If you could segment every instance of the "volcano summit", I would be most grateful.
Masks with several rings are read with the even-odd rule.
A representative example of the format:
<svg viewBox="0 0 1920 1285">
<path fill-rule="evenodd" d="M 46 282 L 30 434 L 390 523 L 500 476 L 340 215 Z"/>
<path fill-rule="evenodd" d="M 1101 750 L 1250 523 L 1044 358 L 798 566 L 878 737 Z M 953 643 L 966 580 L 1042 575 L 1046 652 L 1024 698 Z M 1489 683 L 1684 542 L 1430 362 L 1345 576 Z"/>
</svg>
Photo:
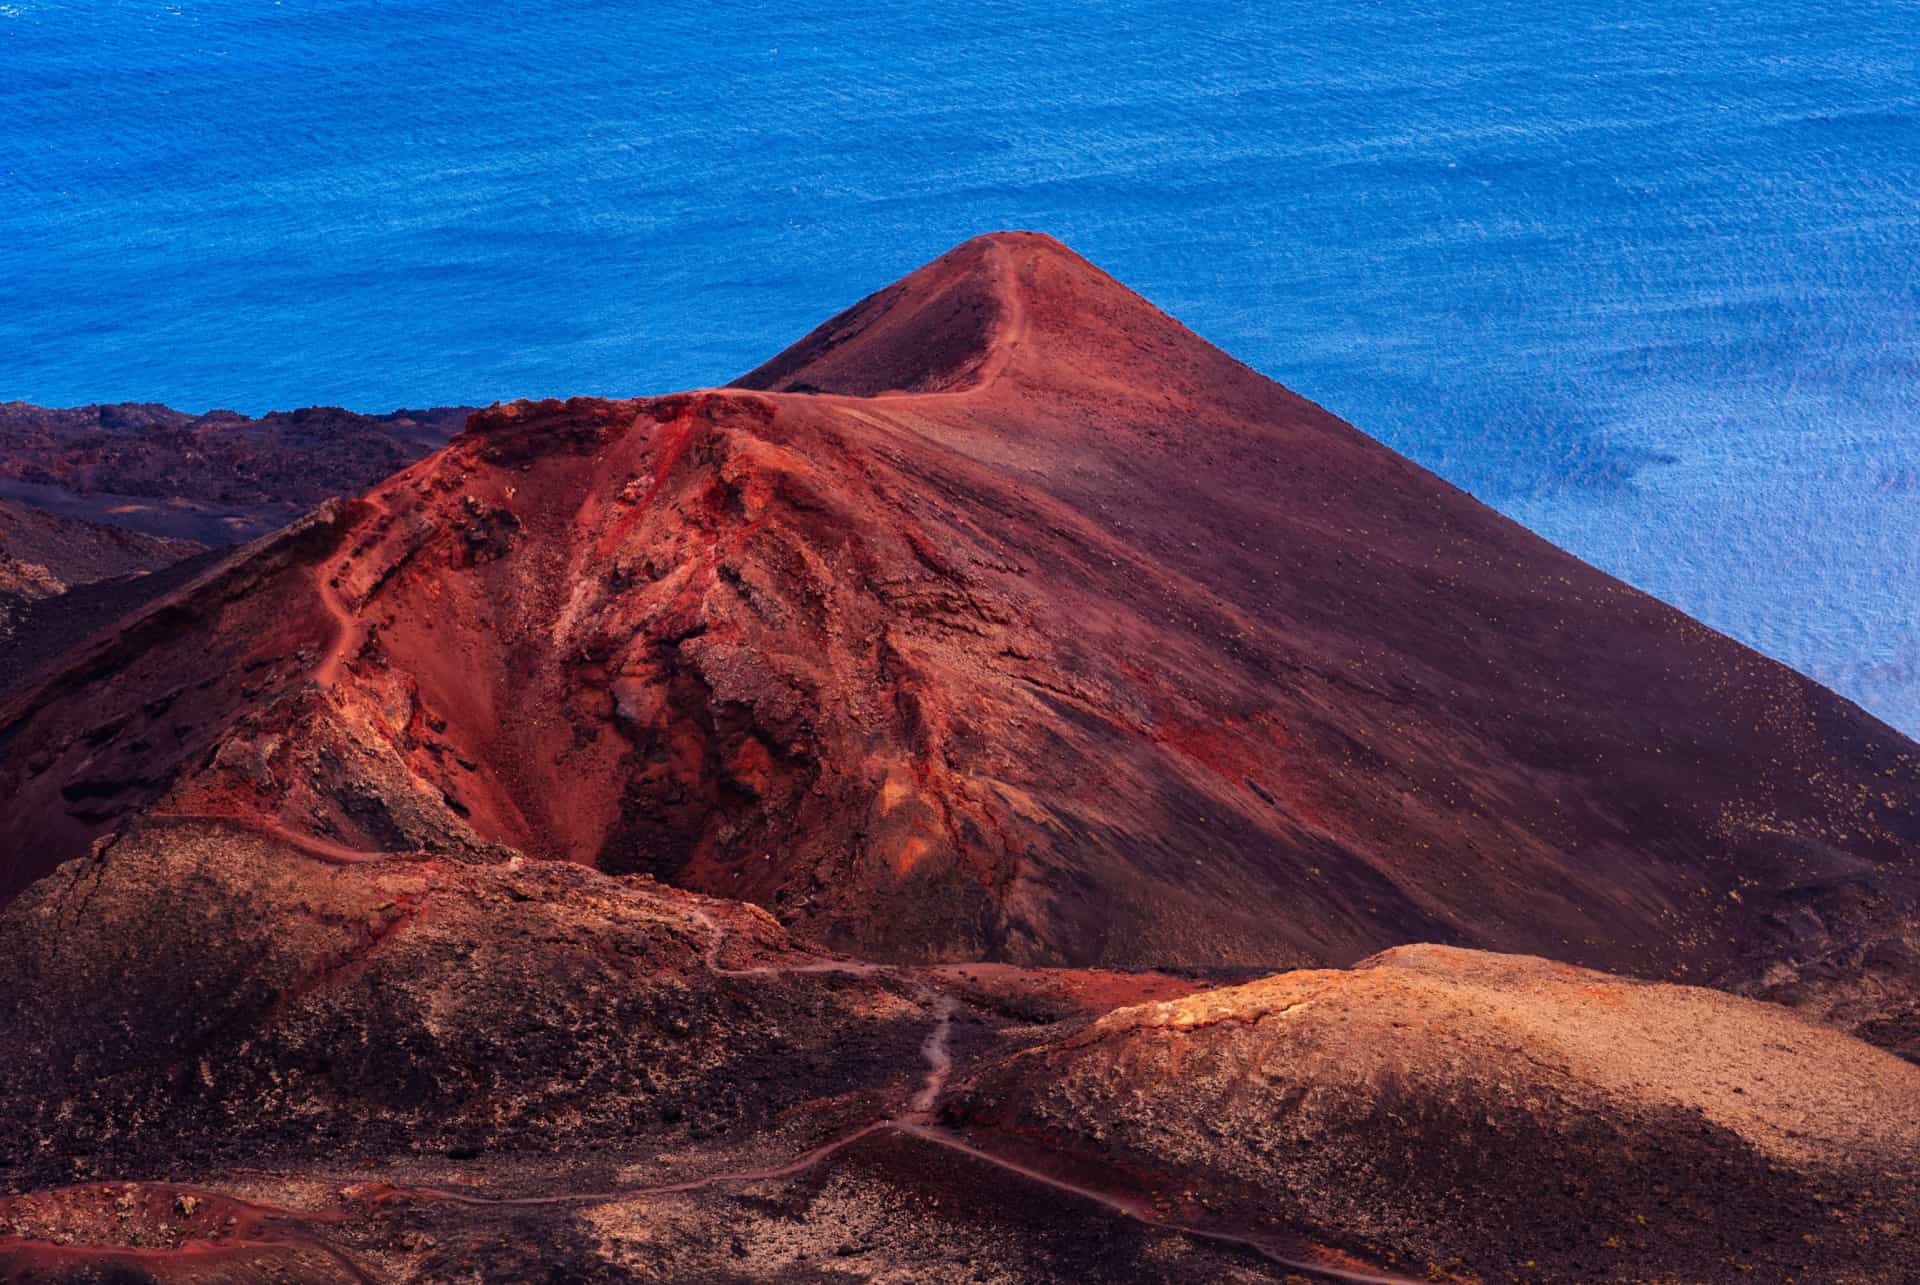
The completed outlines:
<svg viewBox="0 0 1920 1285">
<path fill-rule="evenodd" d="M 536 1269 L 596 1279 L 1834 1279 L 1894 1281 L 1920 1257 L 1920 1147 L 1909 1106 L 1920 1091 L 1920 748 L 1832 693 L 1569 556 L 1215 349 L 1049 237 L 982 236 L 846 311 L 730 387 L 628 401 L 521 402 L 476 412 L 447 448 L 222 558 L 99 633 L 0 708 L 0 1019 L 21 1050 L 0 1071 L 0 1265 L 47 1280 L 121 1269 L 162 1279 L 518 1279 Z"/>
</svg>

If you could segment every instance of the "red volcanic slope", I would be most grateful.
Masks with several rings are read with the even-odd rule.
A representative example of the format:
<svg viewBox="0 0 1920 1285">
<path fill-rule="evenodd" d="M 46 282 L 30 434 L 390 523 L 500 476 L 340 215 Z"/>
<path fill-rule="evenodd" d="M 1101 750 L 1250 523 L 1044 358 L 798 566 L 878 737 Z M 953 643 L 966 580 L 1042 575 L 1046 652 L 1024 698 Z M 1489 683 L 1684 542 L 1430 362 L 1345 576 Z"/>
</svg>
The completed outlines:
<svg viewBox="0 0 1920 1285">
<path fill-rule="evenodd" d="M 141 811 L 254 815 L 345 848 L 477 847 L 491 842 L 758 902 L 801 931 L 884 957 L 1114 962 L 1340 963 L 1409 939 L 1458 942 L 1691 980 L 1800 981 L 1807 1002 L 1828 1003 L 1824 972 L 1910 988 L 1920 772 L 1915 745 L 1826 690 L 1570 557 L 1215 349 L 1048 237 L 1011 233 L 971 241 L 827 324 L 733 388 L 627 402 L 522 403 L 478 413 L 462 438 L 368 493 L 233 558 L 2 710 L 5 886 L 15 890 Z M 1904 1001 L 1851 1019 L 1896 1044 L 1912 1035 Z M 1832 964 L 1865 941 L 1887 946 L 1860 969 Z"/>
</svg>

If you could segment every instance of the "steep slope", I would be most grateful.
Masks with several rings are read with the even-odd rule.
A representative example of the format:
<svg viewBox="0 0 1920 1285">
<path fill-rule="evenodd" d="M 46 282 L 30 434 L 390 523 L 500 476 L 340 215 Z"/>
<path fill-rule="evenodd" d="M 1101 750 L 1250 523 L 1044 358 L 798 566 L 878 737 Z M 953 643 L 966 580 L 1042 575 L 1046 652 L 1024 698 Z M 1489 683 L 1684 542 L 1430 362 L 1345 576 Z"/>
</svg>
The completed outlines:
<svg viewBox="0 0 1920 1285">
<path fill-rule="evenodd" d="M 56 594 L 77 585 L 157 570 L 201 551 L 199 544 L 145 535 L 125 529 L 63 517 L 17 503 L 0 501 L 0 589 L 29 591 L 35 583 Z"/>
<path fill-rule="evenodd" d="M 137 615 L 148 604 L 182 587 L 222 560 L 223 551 L 215 549 L 168 563 L 160 569 L 72 586 L 52 597 L 12 599 L 9 624 L 0 640 L 0 702 L 26 690 L 62 664 L 93 637 L 112 633 L 120 623 Z"/>
<path fill-rule="evenodd" d="M 1785 987 L 1895 1046 L 1911 1037 L 1915 864 L 1920 845 L 1920 770 L 1914 745 L 1827 691 L 1570 558 L 1203 342 L 1055 242 L 1015 233 L 973 241 L 825 326 L 735 389 L 626 402 L 522 403 L 478 413 L 455 444 L 158 608 L 167 625 L 136 627 L 1 711 L 13 889 L 141 810 L 257 816 L 357 849 L 492 843 L 758 902 L 810 936 L 886 958 L 1336 964 L 1415 938 L 1536 952 L 1642 975 Z"/>
</svg>

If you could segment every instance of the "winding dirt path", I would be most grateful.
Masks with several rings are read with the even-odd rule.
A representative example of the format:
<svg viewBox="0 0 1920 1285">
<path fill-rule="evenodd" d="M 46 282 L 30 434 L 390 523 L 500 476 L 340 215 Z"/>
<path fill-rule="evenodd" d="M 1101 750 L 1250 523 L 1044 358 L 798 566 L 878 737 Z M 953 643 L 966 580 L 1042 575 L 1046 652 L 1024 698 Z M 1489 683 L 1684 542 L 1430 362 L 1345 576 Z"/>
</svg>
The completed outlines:
<svg viewBox="0 0 1920 1285">
<path fill-rule="evenodd" d="M 36 1200 L 114 1188 L 162 1193 L 164 1202 L 184 1196 L 206 1201 L 225 1213 L 228 1233 L 217 1240 L 189 1234 L 179 1243 L 168 1247 L 49 1240 L 19 1235 L 0 1236 L 0 1272 L 7 1279 L 66 1279 L 69 1269 L 90 1279 L 152 1279 L 149 1264 L 186 1268 L 211 1268 L 224 1279 L 224 1267 L 236 1264 L 235 1280 L 255 1274 L 245 1270 L 266 1255 L 279 1280 L 294 1265 L 270 1262 L 274 1256 L 306 1251 L 329 1260 L 357 1285 L 379 1285 L 379 1281 L 342 1249 L 313 1230 L 321 1226 L 336 1227 L 348 1221 L 348 1214 L 335 1210 L 312 1210 L 267 1204 L 193 1184 L 165 1182 L 86 1184 L 12 1199 Z"/>
<path fill-rule="evenodd" d="M 305 1250 L 328 1260 L 357 1285 L 382 1285 L 381 1281 L 338 1248 L 316 1238 L 291 1236 L 277 1239 L 235 1239 L 216 1242 L 190 1241 L 176 1247 L 164 1248 L 69 1243 L 10 1236 L 0 1238 L 0 1270 L 7 1278 L 36 1281 L 66 1279 L 132 1281 L 167 1279 L 153 1275 L 152 1268 L 212 1269 L 218 1279 L 259 1279 L 292 1280 L 287 1263 L 274 1261 L 274 1257 Z M 270 1278 L 247 1268 L 270 1268 Z M 229 1276 L 224 1269 L 231 1265 L 236 1270 Z"/>
<path fill-rule="evenodd" d="M 536 1207 L 584 1203 L 597 1203 L 693 1192 L 723 1185 L 785 1179 L 807 1171 L 849 1146 L 880 1131 L 896 1127 L 892 1118 L 876 1121 L 833 1139 L 784 1164 L 770 1167 L 719 1172 L 673 1183 L 584 1193 L 572 1192 L 538 1196 L 506 1197 L 483 1197 L 444 1188 L 413 1186 L 392 1188 L 392 1194 L 440 1201 L 474 1207 Z"/>
<path fill-rule="evenodd" d="M 322 605 L 338 626 L 335 637 L 313 672 L 314 681 L 327 688 L 334 685 L 342 668 L 364 645 L 368 629 L 368 623 L 349 607 L 334 582 L 343 575 L 353 556 L 353 544 L 349 539 L 340 553 L 316 569 L 315 582 Z M 369 492 L 361 497 L 361 501 L 373 509 L 372 520 L 378 521 L 390 515 L 390 510 L 377 493 Z"/>
<path fill-rule="evenodd" d="M 1274 1244 L 1258 1237 L 1215 1231 L 1159 1217 L 1142 1201 L 1075 1183 L 984 1150 L 947 1131 L 931 1125 L 904 1120 L 886 1122 L 889 1127 L 1063 1193 L 1082 1198 L 1144 1225 L 1203 1241 L 1252 1252 L 1285 1269 L 1358 1285 L 1418 1285 L 1413 1278 L 1359 1271 L 1286 1255 Z"/>
<path fill-rule="evenodd" d="M 824 959 L 802 964 L 773 964 L 734 968 L 721 961 L 731 930 L 708 911 L 697 906 L 686 913 L 710 938 L 701 959 L 716 977 L 747 978 L 816 974 L 895 977 L 911 986 L 927 1004 L 932 1023 L 919 1049 L 925 1072 L 904 1111 L 846 1132 L 782 1164 L 706 1174 L 675 1182 L 598 1191 L 512 1197 L 482 1196 L 439 1186 L 398 1186 L 387 1189 L 388 1195 L 475 1207 L 543 1207 L 642 1199 L 788 1179 L 814 1169 L 860 1141 L 886 1131 L 900 1133 L 1066 1195 L 1073 1196 L 1154 1229 L 1253 1254 L 1285 1270 L 1352 1285 L 1417 1285 L 1413 1278 L 1355 1270 L 1289 1255 L 1281 1243 L 1160 1218 L 1144 1200 L 1076 1183 L 983 1149 L 933 1122 L 953 1067 L 950 1036 L 959 1001 L 903 968 L 865 961 Z M 162 819 L 223 823 L 256 830 L 317 859 L 336 864 L 357 864 L 409 855 L 354 850 L 306 836 L 261 819 L 213 814 L 162 814 Z M 360 1280 L 368 1280 L 361 1268 L 331 1244 L 308 1237 L 299 1240 L 328 1255 Z M 230 1201 L 238 1198 L 197 1187 L 207 1195 Z M 313 1220 L 337 1222 L 340 1218 L 295 1214 Z"/>
<path fill-rule="evenodd" d="M 729 930 L 704 909 L 696 908 L 689 913 L 708 932 L 710 940 L 703 958 L 706 967 L 715 975 L 734 978 L 816 974 L 841 974 L 855 976 L 889 975 L 899 977 L 909 983 L 927 1003 L 935 1023 L 920 1048 L 927 1067 L 921 1086 L 910 1101 L 907 1114 L 898 1119 L 929 1119 L 953 1068 L 949 1045 L 956 999 L 897 967 L 858 960 L 821 960 L 807 964 L 765 965 L 742 968 L 726 967 L 721 961 Z M 856 1136 L 864 1136 L 869 1129 L 844 1139 L 840 1145 Z M 888 1123 L 881 1120 L 873 1128 Z"/>
<path fill-rule="evenodd" d="M 725 966 L 720 960 L 729 934 L 727 928 L 704 909 L 696 907 L 687 912 L 709 935 L 709 943 L 702 959 L 708 970 L 718 976 L 734 978 L 760 978 L 784 975 L 837 973 L 858 976 L 870 976 L 897 972 L 890 966 L 867 961 L 825 959 L 805 964 L 765 965 L 736 968 Z"/>
<path fill-rule="evenodd" d="M 1413 1278 L 1355 1270 L 1287 1254 L 1279 1244 L 1258 1237 L 1211 1230 L 1157 1216 L 1143 1200 L 1075 1183 L 982 1149 L 932 1122 L 952 1069 L 951 1032 L 958 1001 L 898 968 L 861 961 L 823 961 L 811 964 L 732 969 L 718 963 L 728 933 L 710 914 L 697 909 L 690 913 L 712 934 L 704 959 L 709 969 L 719 976 L 760 977 L 787 974 L 842 973 L 853 975 L 894 974 L 912 982 L 928 1000 L 933 1021 L 920 1050 L 926 1068 L 922 1082 L 904 1113 L 868 1123 L 780 1165 L 707 1174 L 678 1182 L 589 1193 L 576 1192 L 524 1197 L 485 1197 L 433 1186 L 394 1188 L 393 1194 L 480 1207 L 524 1207 L 631 1200 L 792 1178 L 813 1169 L 854 1144 L 885 1131 L 901 1133 L 1067 1195 L 1074 1196 L 1154 1229 L 1254 1254 L 1283 1269 L 1349 1285 L 1419 1285 Z"/>
<path fill-rule="evenodd" d="M 953 997 L 944 993 L 933 992 L 934 1024 L 922 1045 L 921 1052 L 927 1068 L 921 1087 L 910 1101 L 908 1119 L 931 1119 L 934 1109 L 943 1093 L 953 1065 L 950 1047 L 952 1020 L 957 1004 Z"/>
<path fill-rule="evenodd" d="M 226 825 L 250 831 L 285 844 L 307 857 L 332 865 L 353 865 L 399 859 L 419 859 L 420 854 L 413 850 L 380 851 L 351 848 L 298 832 L 262 817 L 234 814 L 185 812 L 155 812 L 149 815 L 152 821 L 179 821 Z"/>
<path fill-rule="evenodd" d="M 996 382 L 1007 370 L 1017 349 L 1023 345 L 1029 334 L 1029 322 L 1018 281 L 1018 266 L 1010 249 L 1003 243 L 996 242 L 993 247 L 998 288 L 996 295 L 1001 311 L 987 359 L 983 362 L 974 380 L 967 388 L 944 394 L 927 394 L 933 396 L 964 396 L 983 391 Z"/>
<path fill-rule="evenodd" d="M 694 1192 L 725 1185 L 778 1180 L 797 1176 L 823 1163 L 842 1150 L 881 1131 L 928 1120 L 951 1071 L 950 1035 L 956 1002 L 951 997 L 909 977 L 927 999 L 935 1020 L 920 1048 L 927 1070 L 905 1113 L 877 1120 L 834 1138 L 788 1162 L 775 1166 L 719 1172 L 671 1183 L 594 1192 L 570 1192 L 543 1196 L 481 1197 L 443 1187 L 394 1187 L 393 1194 L 445 1201 L 473 1207 L 517 1207 L 606 1202 Z M 702 960 L 716 976 L 742 978 L 835 973 L 856 976 L 901 973 L 891 966 L 856 960 L 826 960 L 805 964 L 730 968 L 719 962 L 730 932 L 705 909 L 695 908 L 687 912 L 707 933 L 710 939 Z"/>
</svg>

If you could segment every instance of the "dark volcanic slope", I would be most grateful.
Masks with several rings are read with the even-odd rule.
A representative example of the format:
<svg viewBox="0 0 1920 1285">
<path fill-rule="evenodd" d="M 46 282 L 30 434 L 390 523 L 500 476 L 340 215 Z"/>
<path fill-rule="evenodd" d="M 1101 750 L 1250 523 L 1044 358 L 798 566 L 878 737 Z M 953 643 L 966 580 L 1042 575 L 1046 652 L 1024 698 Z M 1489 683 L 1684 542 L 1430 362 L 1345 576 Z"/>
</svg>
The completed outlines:
<svg viewBox="0 0 1920 1285">
<path fill-rule="evenodd" d="M 261 815 L 360 849 L 489 841 L 759 902 L 805 932 L 887 957 L 1317 965 L 1421 938 L 1557 956 L 1634 973 L 1782 988 L 1897 1047 L 1913 1035 L 1912 904 L 1920 812 L 1917 747 L 1831 693 L 1569 557 L 1211 347 L 1050 239 L 1020 233 L 974 240 L 830 323 L 733 389 L 638 401 L 519 404 L 482 412 L 448 450 L 273 542 L 3 710 L 6 882 L 15 889 L 140 809 Z"/>
<path fill-rule="evenodd" d="M 13 694 L 50 654 L 43 642 L 52 640 L 56 647 L 76 642 L 75 631 L 56 622 L 79 586 L 100 586 L 89 599 L 143 599 L 135 582 L 201 552 L 199 545 L 49 513 L 24 505 L 0 501 L 0 697 Z M 107 621 L 94 619 L 94 627 Z"/>
<path fill-rule="evenodd" d="M 190 542 L 160 538 L 121 528 L 63 517 L 22 504 L 0 501 L 0 591 L 29 596 L 53 596 L 77 585 L 157 570 L 199 552 L 202 547 Z"/>
<path fill-rule="evenodd" d="M 57 409 L 0 402 L 0 495 L 61 514 L 208 544 L 235 543 L 267 532 L 332 495 L 358 491 L 439 447 L 462 428 L 468 411 L 459 407 L 366 416 L 327 406 L 272 413 L 254 420 L 225 410 L 194 416 L 157 405 L 119 404 Z"/>
</svg>

